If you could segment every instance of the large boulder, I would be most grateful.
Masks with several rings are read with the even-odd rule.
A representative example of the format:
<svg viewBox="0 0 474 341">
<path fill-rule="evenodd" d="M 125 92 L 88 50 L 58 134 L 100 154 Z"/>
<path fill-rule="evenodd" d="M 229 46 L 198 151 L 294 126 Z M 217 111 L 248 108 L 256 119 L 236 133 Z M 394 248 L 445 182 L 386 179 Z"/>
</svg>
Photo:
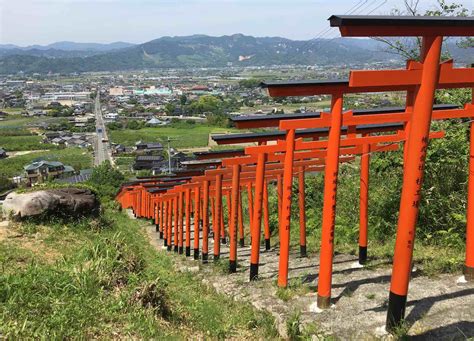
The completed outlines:
<svg viewBox="0 0 474 341">
<path fill-rule="evenodd" d="M 23 193 L 18 193 L 14 192 L 7 195 L 3 204 L 4 213 L 8 216 L 12 215 L 15 218 L 35 216 L 44 214 L 61 215 L 91 215 L 99 213 L 100 204 L 94 193 L 90 190 L 77 188 L 66 188 L 62 189 L 53 189 L 41 190 L 33 192 Z"/>
</svg>

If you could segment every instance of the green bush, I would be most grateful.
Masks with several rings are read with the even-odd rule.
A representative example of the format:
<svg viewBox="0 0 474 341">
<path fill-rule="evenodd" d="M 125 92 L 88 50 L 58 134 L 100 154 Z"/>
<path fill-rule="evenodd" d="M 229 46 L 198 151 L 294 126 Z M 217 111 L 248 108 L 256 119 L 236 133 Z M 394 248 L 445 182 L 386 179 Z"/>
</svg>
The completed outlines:
<svg viewBox="0 0 474 341">
<path fill-rule="evenodd" d="M 111 164 L 107 161 L 98 166 L 94 167 L 93 171 L 88 183 L 95 187 L 100 196 L 104 197 L 113 198 L 121 185 L 125 180 L 124 175 L 117 169 L 112 167 Z"/>
</svg>

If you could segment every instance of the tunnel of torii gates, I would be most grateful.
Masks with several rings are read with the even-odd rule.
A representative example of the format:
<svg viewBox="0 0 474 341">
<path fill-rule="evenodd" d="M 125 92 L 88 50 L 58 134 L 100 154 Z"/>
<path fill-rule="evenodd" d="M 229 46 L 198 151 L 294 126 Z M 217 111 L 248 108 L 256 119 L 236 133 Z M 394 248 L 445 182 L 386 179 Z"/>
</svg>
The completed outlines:
<svg viewBox="0 0 474 341">
<path fill-rule="evenodd" d="M 279 263 L 278 286 L 286 287 L 288 282 L 289 242 L 293 179 L 297 177 L 300 218 L 300 254 L 306 256 L 306 225 L 304 207 L 305 194 L 304 181 L 305 173 L 324 172 L 324 188 L 317 307 L 324 310 L 330 306 L 338 171 L 340 163 L 349 162 L 360 154 L 360 194 L 359 263 L 364 264 L 367 257 L 369 174 L 370 154 L 397 150 L 403 142 L 403 180 L 386 324 L 386 329 L 393 333 L 404 318 L 410 276 L 416 224 L 428 142 L 430 138 L 443 138 L 444 131 L 430 131 L 431 120 L 474 118 L 474 103 L 466 103 L 463 108 L 451 105 L 433 105 L 436 89 L 474 88 L 474 68 L 454 68 L 452 60 L 440 62 L 443 36 L 474 36 L 474 17 L 462 17 L 334 16 L 329 18 L 331 27 L 338 27 L 342 36 L 351 37 L 388 36 L 421 37 L 420 61 L 408 60 L 405 69 L 389 70 L 351 71 L 348 80 L 275 82 L 261 84 L 272 97 L 331 95 L 331 112 L 316 113 L 244 116 L 232 119 L 239 129 L 279 127 L 278 131 L 212 136 L 218 144 L 232 144 L 251 143 L 257 144 L 241 150 L 225 150 L 195 153 L 197 160 L 186 162 L 186 169 L 164 177 L 150 177 L 123 184 L 116 198 L 124 208 L 131 208 L 136 216 L 153 219 L 167 249 L 191 256 L 191 240 L 193 240 L 194 258 L 198 260 L 200 248 L 202 261 L 207 263 L 209 251 L 209 236 L 213 236 L 214 260 L 220 257 L 220 243 L 226 243 L 223 199 L 228 204 L 229 270 L 235 273 L 237 264 L 237 236 L 244 246 L 244 230 L 242 204 L 242 189 L 247 192 L 251 238 L 250 281 L 258 278 L 258 270 L 262 219 L 264 228 L 265 249 L 270 249 L 270 237 L 268 203 L 268 184 L 277 182 L 279 230 Z M 406 107 L 343 111 L 343 98 L 344 94 L 384 92 L 401 91 L 406 93 Z M 467 208 L 466 249 L 464 276 L 467 281 L 474 281 L 474 126 L 470 122 L 470 151 Z M 193 215 L 193 232 L 190 224 Z"/>
</svg>

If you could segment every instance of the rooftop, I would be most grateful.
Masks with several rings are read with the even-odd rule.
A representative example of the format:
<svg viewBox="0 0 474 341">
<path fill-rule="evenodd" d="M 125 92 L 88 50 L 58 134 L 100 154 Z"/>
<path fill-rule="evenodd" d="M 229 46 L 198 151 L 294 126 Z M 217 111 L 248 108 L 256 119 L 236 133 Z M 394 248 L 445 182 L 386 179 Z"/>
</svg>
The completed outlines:
<svg viewBox="0 0 474 341">
<path fill-rule="evenodd" d="M 434 36 L 470 36 L 474 35 L 474 17 L 433 16 L 384 16 L 342 15 L 333 15 L 328 19 L 331 27 L 339 27 L 342 36 Z"/>
<path fill-rule="evenodd" d="M 40 161 L 32 162 L 32 163 L 25 166 L 24 165 L 24 170 L 26 171 L 38 169 L 44 165 L 48 167 L 57 167 L 64 166 L 61 162 L 55 161 L 51 161 L 44 160 Z"/>
</svg>

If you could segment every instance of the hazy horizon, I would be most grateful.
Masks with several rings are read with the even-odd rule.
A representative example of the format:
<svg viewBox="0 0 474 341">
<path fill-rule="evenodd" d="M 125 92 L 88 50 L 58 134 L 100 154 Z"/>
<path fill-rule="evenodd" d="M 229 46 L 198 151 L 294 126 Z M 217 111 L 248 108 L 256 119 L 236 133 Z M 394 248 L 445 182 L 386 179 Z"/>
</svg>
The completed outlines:
<svg viewBox="0 0 474 341">
<path fill-rule="evenodd" d="M 330 27 L 326 19 L 333 14 L 345 14 L 352 10 L 354 14 L 387 14 L 395 7 L 400 8 L 404 5 L 402 0 L 342 0 L 335 2 L 329 2 L 325 0 L 295 0 L 290 2 L 281 0 L 262 0 L 258 1 L 244 0 L 182 0 L 178 2 L 170 0 L 18 0 L 0 0 L 0 44 L 12 44 L 20 46 L 47 45 L 57 42 L 98 43 L 126 42 L 138 44 L 165 36 L 187 36 L 197 34 L 216 36 L 229 35 L 238 33 L 261 37 L 277 36 L 297 40 L 309 40 Z M 331 38 L 339 36 L 338 30 L 334 28 L 323 34 L 321 38 Z M 472 0 L 456 0 L 471 10 L 473 6 Z M 423 1 L 423 9 L 434 7 L 435 0 Z"/>
<path fill-rule="evenodd" d="M 16 46 L 22 48 L 26 48 L 34 46 L 41 46 L 43 47 L 55 44 L 64 43 L 87 44 L 96 44 L 109 45 L 119 43 L 138 45 L 146 43 L 152 40 L 135 43 L 136 42 L 118 41 L 103 42 L 89 41 L 81 41 L 63 40 L 61 41 L 55 41 L 50 43 L 44 44 L 40 44 L 20 45 L 12 43 L 0 43 L 1 46 L 11 45 Z M 284 38 L 289 39 L 295 41 L 304 41 L 311 40 L 311 38 L 307 39 L 294 39 L 278 36 L 256 36 L 248 34 L 244 34 L 239 32 L 233 34 L 213 35 L 198 33 L 187 35 L 162 36 L 151 39 L 155 40 L 163 38 L 176 38 L 180 37 L 201 36 L 217 37 L 230 36 L 235 35 L 242 34 L 246 36 L 251 36 L 255 38 Z M 350 38 L 345 37 L 344 39 L 369 39 L 371 38 L 349 37 Z M 326 38 L 324 37 L 320 39 L 335 39 L 333 38 Z M 337 38 L 343 38 L 341 37 L 334 37 Z"/>
</svg>

